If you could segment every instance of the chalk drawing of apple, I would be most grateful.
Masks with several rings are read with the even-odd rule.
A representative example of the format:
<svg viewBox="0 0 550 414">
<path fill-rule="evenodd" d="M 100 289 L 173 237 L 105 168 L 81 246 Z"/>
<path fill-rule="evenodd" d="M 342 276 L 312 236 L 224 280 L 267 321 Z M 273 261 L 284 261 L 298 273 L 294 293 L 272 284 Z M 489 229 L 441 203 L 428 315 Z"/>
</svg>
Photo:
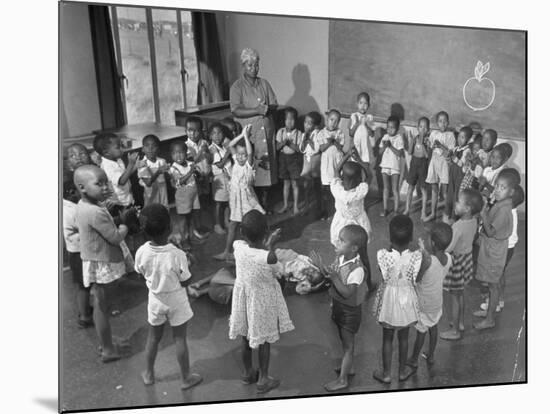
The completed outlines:
<svg viewBox="0 0 550 414">
<path fill-rule="evenodd" d="M 490 62 L 488 62 L 484 65 L 481 61 L 478 61 L 474 69 L 475 76 L 468 79 L 463 86 L 463 96 L 465 104 L 474 111 L 481 111 L 486 109 L 491 106 L 495 98 L 495 91 L 496 93 L 495 83 L 490 79 L 483 76 L 490 70 Z"/>
</svg>

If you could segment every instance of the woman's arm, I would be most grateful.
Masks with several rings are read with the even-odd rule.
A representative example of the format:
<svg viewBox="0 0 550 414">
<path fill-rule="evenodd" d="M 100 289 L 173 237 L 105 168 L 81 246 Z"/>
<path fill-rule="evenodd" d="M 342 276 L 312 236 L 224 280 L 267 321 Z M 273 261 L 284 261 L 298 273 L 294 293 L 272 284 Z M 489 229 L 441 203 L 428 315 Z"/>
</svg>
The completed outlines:
<svg viewBox="0 0 550 414">
<path fill-rule="evenodd" d="M 234 107 L 232 111 L 231 111 L 233 115 L 239 118 L 246 118 L 256 116 L 265 116 L 269 109 L 268 105 L 263 104 L 259 104 L 256 108 L 245 108 L 243 104 L 239 104 Z"/>
</svg>

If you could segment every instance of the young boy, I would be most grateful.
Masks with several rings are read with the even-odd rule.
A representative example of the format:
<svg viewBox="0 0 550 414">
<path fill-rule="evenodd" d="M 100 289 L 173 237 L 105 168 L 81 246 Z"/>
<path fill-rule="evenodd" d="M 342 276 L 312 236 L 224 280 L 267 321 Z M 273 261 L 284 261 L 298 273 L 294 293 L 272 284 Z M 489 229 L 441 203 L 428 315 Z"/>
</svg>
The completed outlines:
<svg viewBox="0 0 550 414">
<path fill-rule="evenodd" d="M 408 151 L 411 156 L 410 166 L 407 177 L 408 189 L 406 199 L 406 206 L 403 214 L 408 215 L 410 211 L 410 207 L 414 190 L 419 183 L 422 195 L 421 219 L 424 220 L 426 217 L 427 192 L 426 181 L 429 159 L 428 142 L 428 137 L 430 129 L 430 120 L 426 117 L 421 117 L 418 121 L 418 134 L 414 138 L 410 137 L 409 142 Z"/>
</svg>

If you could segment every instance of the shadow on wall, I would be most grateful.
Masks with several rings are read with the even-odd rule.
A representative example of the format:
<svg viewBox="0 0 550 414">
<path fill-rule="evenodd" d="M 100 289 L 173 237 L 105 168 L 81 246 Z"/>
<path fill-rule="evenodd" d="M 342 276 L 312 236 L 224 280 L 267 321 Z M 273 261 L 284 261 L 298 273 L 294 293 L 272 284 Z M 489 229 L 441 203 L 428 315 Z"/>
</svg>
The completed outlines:
<svg viewBox="0 0 550 414">
<path fill-rule="evenodd" d="M 519 146 L 517 142 L 511 141 L 506 141 L 507 143 L 511 145 L 513 150 L 512 155 L 512 157 L 506 162 L 508 167 L 513 168 L 515 168 L 519 173 L 520 171 L 521 183 L 522 186 L 525 190 L 525 178 L 526 180 L 525 174 L 526 173 L 522 172 L 522 169 L 516 161 L 519 155 Z"/>
<path fill-rule="evenodd" d="M 230 53 L 228 57 L 228 79 L 230 88 L 234 82 L 240 77 L 241 73 L 240 51 L 235 51 Z"/>
<path fill-rule="evenodd" d="M 311 77 L 309 67 L 305 64 L 299 63 L 293 68 L 291 76 L 294 87 L 294 93 L 286 103 L 285 105 L 295 107 L 300 114 L 298 121 L 298 127 L 302 128 L 305 115 L 309 112 L 314 111 L 320 112 L 319 106 L 316 100 L 310 95 L 311 89 Z"/>
</svg>

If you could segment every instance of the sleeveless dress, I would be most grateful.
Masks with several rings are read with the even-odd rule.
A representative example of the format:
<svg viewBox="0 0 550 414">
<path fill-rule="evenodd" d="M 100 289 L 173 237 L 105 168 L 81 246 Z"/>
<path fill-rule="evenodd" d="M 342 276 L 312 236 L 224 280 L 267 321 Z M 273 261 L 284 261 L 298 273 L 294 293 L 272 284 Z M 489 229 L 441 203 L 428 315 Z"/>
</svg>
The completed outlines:
<svg viewBox="0 0 550 414">
<path fill-rule="evenodd" d="M 247 162 L 241 166 L 236 160 L 231 171 L 231 176 L 229 186 L 230 191 L 229 194 L 230 220 L 236 222 L 241 222 L 244 215 L 250 210 L 255 209 L 265 215 L 265 211 L 261 206 L 252 187 L 254 182 L 255 172 L 251 165 Z"/>
</svg>

